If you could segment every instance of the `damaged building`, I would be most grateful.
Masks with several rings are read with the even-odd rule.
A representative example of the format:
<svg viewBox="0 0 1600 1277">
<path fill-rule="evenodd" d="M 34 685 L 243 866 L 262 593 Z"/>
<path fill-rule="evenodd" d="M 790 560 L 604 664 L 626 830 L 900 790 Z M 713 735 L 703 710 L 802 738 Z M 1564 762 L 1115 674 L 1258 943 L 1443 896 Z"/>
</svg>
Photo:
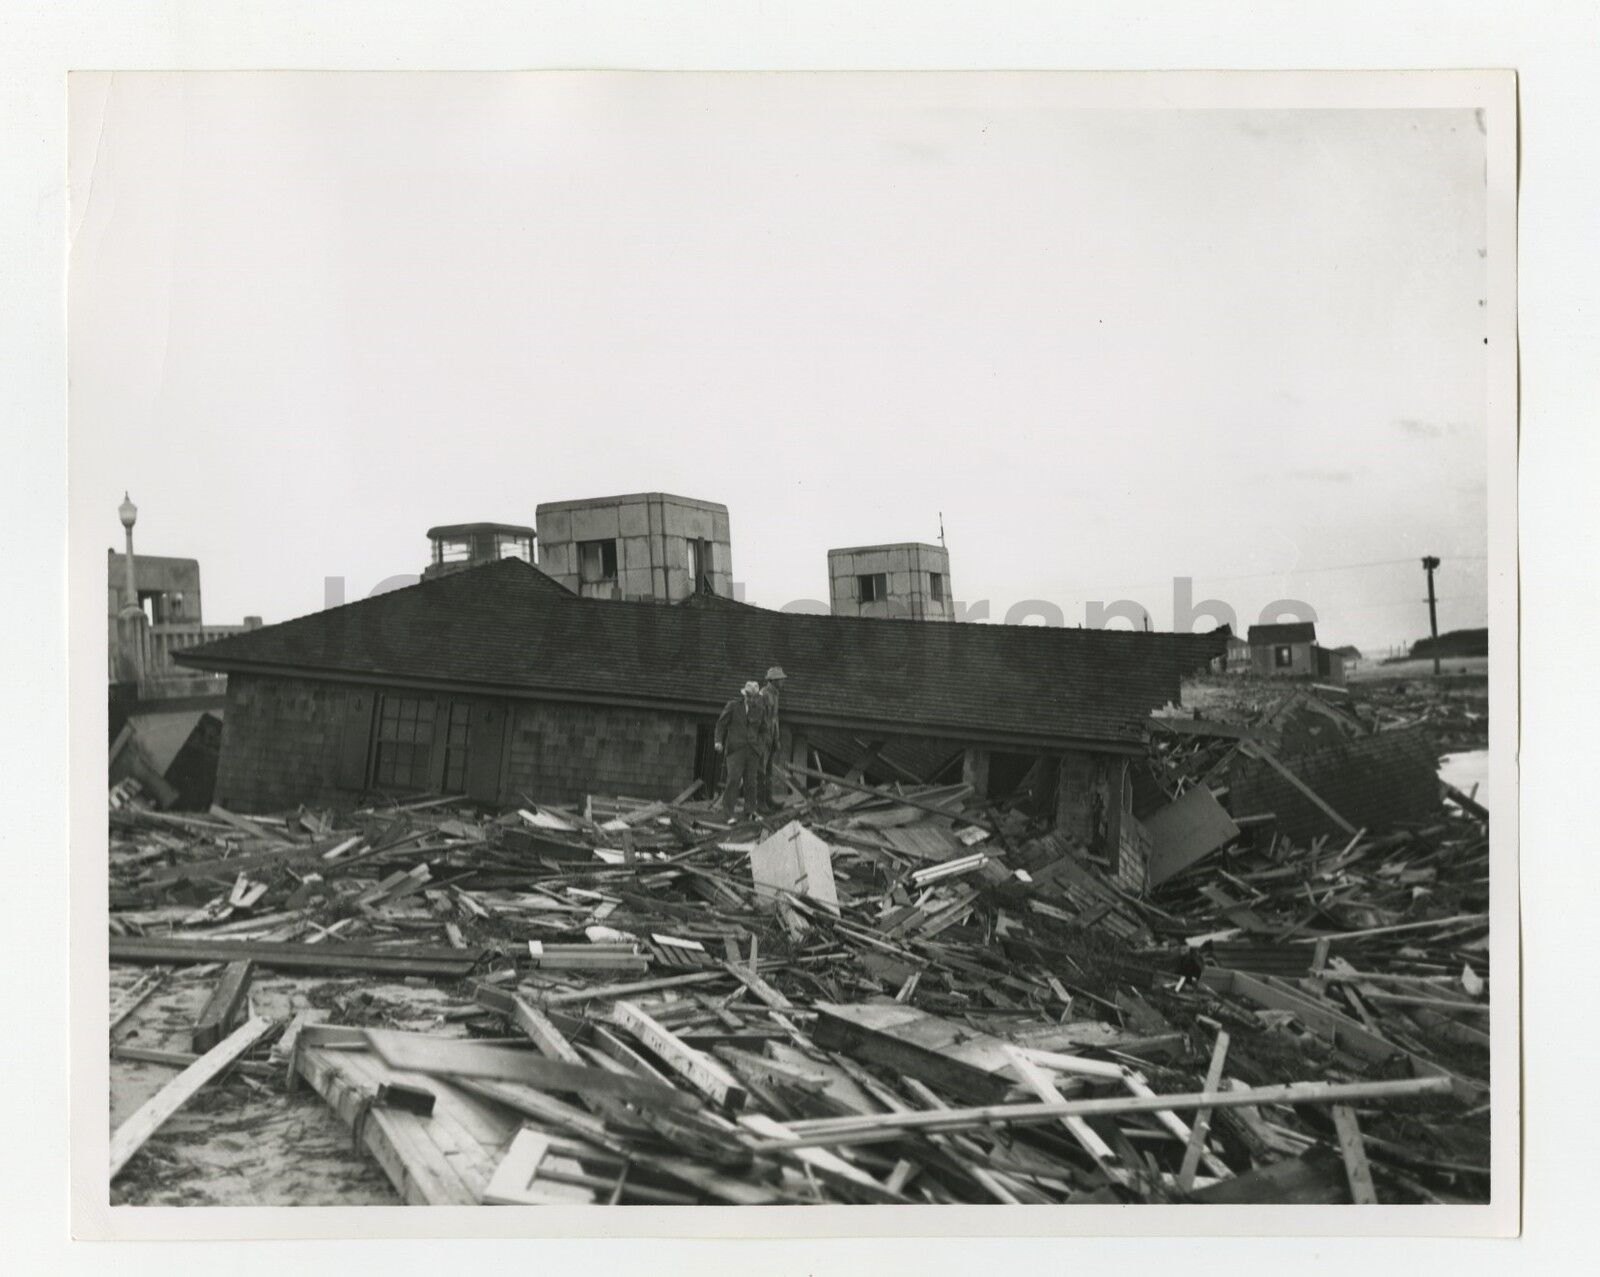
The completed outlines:
<svg viewBox="0 0 1600 1277">
<path fill-rule="evenodd" d="M 304 802 L 354 803 L 362 794 L 455 793 L 488 803 L 580 801 L 590 791 L 669 799 L 698 780 L 707 793 L 719 782 L 712 734 L 716 715 L 741 684 L 777 662 L 786 669 L 781 756 L 802 766 L 889 780 L 963 779 L 990 797 L 1026 786 L 1030 803 L 1054 811 L 1061 826 L 1091 844 L 1111 839 L 1123 763 L 1141 753 L 1149 712 L 1178 698 L 1181 676 L 1218 656 L 1226 635 L 1151 634 L 978 624 L 896 625 L 870 619 L 780 613 L 699 592 L 674 605 L 585 598 L 519 558 L 507 558 L 183 652 L 183 664 L 229 676 L 217 802 L 242 811 L 264 811 Z"/>
</svg>

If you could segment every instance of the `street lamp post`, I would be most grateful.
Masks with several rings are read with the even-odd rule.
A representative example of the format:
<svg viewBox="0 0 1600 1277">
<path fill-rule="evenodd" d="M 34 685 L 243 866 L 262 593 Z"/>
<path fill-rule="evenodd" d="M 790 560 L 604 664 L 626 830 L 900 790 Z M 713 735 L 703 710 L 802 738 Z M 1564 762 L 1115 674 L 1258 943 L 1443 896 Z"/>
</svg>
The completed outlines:
<svg viewBox="0 0 1600 1277">
<path fill-rule="evenodd" d="M 138 597 L 133 544 L 133 529 L 137 516 L 137 508 L 126 493 L 119 509 L 119 516 L 125 531 L 124 602 L 118 613 L 119 672 L 124 681 L 136 682 L 142 680 L 146 663 L 146 617 Z"/>
</svg>

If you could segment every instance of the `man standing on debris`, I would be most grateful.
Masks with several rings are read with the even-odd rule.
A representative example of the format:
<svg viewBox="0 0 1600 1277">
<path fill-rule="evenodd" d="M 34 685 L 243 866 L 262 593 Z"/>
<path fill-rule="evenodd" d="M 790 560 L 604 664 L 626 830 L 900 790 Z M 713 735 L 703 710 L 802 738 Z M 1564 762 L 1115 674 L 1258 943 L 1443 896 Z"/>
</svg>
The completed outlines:
<svg viewBox="0 0 1600 1277">
<path fill-rule="evenodd" d="M 745 812 L 749 815 L 759 814 L 758 778 L 763 748 L 767 739 L 765 720 L 766 706 L 760 695 L 760 686 L 753 680 L 744 684 L 740 695 L 729 701 L 719 716 L 715 731 L 715 749 L 727 759 L 728 777 L 722 800 L 725 815 L 732 817 L 742 791 Z"/>
<path fill-rule="evenodd" d="M 775 810 L 772 791 L 775 760 L 780 744 L 779 701 L 786 675 L 781 666 L 775 665 L 768 669 L 760 695 L 765 707 L 766 727 L 766 739 L 759 771 L 759 798 L 761 810 L 765 812 Z"/>
</svg>

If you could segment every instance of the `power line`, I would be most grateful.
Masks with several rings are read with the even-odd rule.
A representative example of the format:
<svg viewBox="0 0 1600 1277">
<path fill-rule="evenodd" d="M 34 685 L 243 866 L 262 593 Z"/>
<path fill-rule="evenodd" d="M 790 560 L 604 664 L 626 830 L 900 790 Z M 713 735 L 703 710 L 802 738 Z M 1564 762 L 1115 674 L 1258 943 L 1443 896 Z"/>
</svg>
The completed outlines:
<svg viewBox="0 0 1600 1277">
<path fill-rule="evenodd" d="M 1196 582 L 1214 583 L 1319 574 L 1379 567 L 1413 565 L 1417 561 L 1415 557 L 1308 568 L 1288 568 L 1254 573 L 1225 575 L 1195 574 L 1190 578 Z M 1487 562 L 1486 555 L 1446 555 L 1446 562 Z M 1170 579 L 1164 582 L 1146 582 L 1130 586 L 1124 585 L 1115 588 L 1126 590 L 1158 587 L 1172 583 Z M 1087 590 L 1092 587 L 1080 585 L 1067 588 L 1080 591 Z"/>
</svg>

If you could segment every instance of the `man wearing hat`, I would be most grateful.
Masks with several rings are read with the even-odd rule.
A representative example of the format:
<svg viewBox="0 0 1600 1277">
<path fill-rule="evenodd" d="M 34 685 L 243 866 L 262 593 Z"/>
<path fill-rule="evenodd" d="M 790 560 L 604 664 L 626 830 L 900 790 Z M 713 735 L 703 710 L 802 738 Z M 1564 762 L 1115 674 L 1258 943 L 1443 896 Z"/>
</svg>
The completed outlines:
<svg viewBox="0 0 1600 1277">
<path fill-rule="evenodd" d="M 729 701 L 722 711 L 716 724 L 714 742 L 716 751 L 723 754 L 727 761 L 728 777 L 722 800 L 724 814 L 731 818 L 742 794 L 746 814 L 755 816 L 759 811 L 759 768 L 767 736 L 765 719 L 766 705 L 760 694 L 760 686 L 753 680 L 744 684 L 740 695 Z"/>
<path fill-rule="evenodd" d="M 780 743 L 779 702 L 786 675 L 781 666 L 773 665 L 766 673 L 766 682 L 759 692 L 765 708 L 766 739 L 759 771 L 759 799 L 762 812 L 771 811 L 776 807 L 772 795 L 774 766 Z"/>
</svg>

